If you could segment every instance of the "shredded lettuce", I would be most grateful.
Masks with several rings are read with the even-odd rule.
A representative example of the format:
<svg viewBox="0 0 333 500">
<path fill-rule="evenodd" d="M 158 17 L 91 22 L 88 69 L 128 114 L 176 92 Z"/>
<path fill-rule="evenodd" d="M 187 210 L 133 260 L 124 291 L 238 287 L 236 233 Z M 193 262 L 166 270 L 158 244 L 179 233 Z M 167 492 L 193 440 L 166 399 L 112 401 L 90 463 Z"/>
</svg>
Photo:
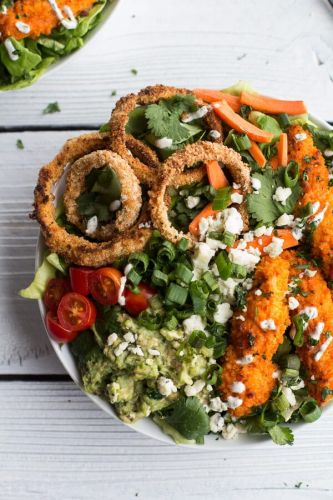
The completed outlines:
<svg viewBox="0 0 333 500">
<path fill-rule="evenodd" d="M 21 40 L 17 40 L 10 38 L 19 57 L 15 62 L 11 60 L 5 47 L 4 43 L 0 43 L 0 91 L 12 90 L 26 87 L 38 80 L 48 67 L 62 57 L 67 55 L 83 46 L 86 36 L 100 21 L 102 12 L 109 0 L 99 0 L 89 12 L 87 16 L 82 16 L 78 18 L 78 26 L 73 30 L 66 29 L 62 26 L 53 30 L 49 36 L 41 35 L 38 39 L 34 40 L 27 38 Z"/>
</svg>

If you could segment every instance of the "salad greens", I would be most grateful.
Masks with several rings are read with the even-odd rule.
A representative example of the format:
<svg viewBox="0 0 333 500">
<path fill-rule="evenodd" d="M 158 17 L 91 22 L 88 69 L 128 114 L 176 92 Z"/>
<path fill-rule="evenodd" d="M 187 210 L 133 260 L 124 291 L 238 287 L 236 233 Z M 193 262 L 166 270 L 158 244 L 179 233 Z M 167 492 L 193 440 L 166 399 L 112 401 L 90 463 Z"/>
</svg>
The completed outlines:
<svg viewBox="0 0 333 500">
<path fill-rule="evenodd" d="M 11 90 L 23 88 L 37 81 L 44 72 L 53 64 L 61 58 L 80 48 L 84 45 L 87 34 L 96 27 L 101 20 L 102 13 L 107 4 L 108 0 L 98 0 L 94 6 L 89 11 L 88 15 L 79 17 L 77 27 L 73 30 L 68 30 L 61 26 L 53 30 L 51 34 L 47 36 L 41 35 L 35 40 L 28 38 L 16 41 L 13 37 L 9 37 L 15 49 L 15 53 L 20 57 L 14 61 L 10 59 L 4 43 L 0 43 L 0 91 Z"/>
</svg>

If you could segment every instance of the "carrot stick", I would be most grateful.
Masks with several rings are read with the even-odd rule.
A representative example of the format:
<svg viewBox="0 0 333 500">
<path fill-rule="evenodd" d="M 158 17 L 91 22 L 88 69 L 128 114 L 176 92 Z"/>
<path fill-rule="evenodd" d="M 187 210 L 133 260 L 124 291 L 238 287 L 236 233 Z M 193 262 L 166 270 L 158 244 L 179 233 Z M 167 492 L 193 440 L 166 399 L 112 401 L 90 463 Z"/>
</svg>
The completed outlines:
<svg viewBox="0 0 333 500">
<path fill-rule="evenodd" d="M 251 146 L 249 149 L 249 151 L 254 160 L 257 162 L 260 167 L 264 167 L 266 163 L 266 159 L 264 155 L 258 145 L 253 141 L 251 141 Z"/>
<path fill-rule="evenodd" d="M 292 231 L 288 229 L 278 229 L 275 233 L 277 234 L 268 235 L 264 235 L 260 237 L 256 237 L 254 240 L 247 243 L 247 249 L 251 247 L 257 249 L 261 251 L 273 241 L 273 237 L 275 236 L 284 240 L 283 249 L 287 249 L 298 245 L 299 241 L 292 236 Z M 237 247 L 237 241 L 232 247 Z"/>
<path fill-rule="evenodd" d="M 219 164 L 216 160 L 206 161 L 206 166 L 209 183 L 214 189 L 217 189 L 225 187 L 229 185 L 229 183 L 224 173 Z"/>
<path fill-rule="evenodd" d="M 213 210 L 212 205 L 212 203 L 210 203 L 205 207 L 204 207 L 202 211 L 193 219 L 189 226 L 189 230 L 193 235 L 198 236 L 199 232 L 199 224 L 202 218 L 207 218 L 207 217 L 216 215 L 218 212 L 218 210 Z"/>
<path fill-rule="evenodd" d="M 246 133 L 250 139 L 259 142 L 263 142 L 267 143 L 272 141 L 274 135 L 268 131 L 262 130 L 257 127 L 249 122 L 233 111 L 226 101 L 218 102 L 212 104 L 212 106 L 217 115 L 231 127 L 239 132 Z"/>
<path fill-rule="evenodd" d="M 296 115 L 300 114 L 307 113 L 307 109 L 303 101 L 294 101 L 280 100 L 266 96 L 261 95 L 257 94 L 251 94 L 247 92 L 242 92 L 240 99 L 241 103 L 251 106 L 254 109 L 263 112 L 274 114 L 286 113 L 292 115 Z"/>
<path fill-rule="evenodd" d="M 202 89 L 195 89 L 191 92 L 197 97 L 208 103 L 218 102 L 224 100 L 228 103 L 231 108 L 237 113 L 240 109 L 240 98 L 237 96 L 231 95 L 218 90 Z"/>
<path fill-rule="evenodd" d="M 286 167 L 288 164 L 288 138 L 286 133 L 281 133 L 277 146 L 278 156 L 278 162 L 280 166 L 282 166 Z"/>
</svg>

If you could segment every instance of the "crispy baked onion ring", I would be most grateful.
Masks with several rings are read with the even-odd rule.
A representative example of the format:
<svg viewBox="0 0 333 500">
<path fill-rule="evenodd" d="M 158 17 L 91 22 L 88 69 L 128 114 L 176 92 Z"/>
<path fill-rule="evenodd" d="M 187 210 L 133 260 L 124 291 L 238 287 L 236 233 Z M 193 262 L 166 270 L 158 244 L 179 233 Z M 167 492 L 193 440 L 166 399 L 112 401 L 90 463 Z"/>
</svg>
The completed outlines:
<svg viewBox="0 0 333 500">
<path fill-rule="evenodd" d="M 66 179 L 66 188 L 64 194 L 64 202 L 67 219 L 84 233 L 86 230 L 86 221 L 79 213 L 77 207 L 77 198 L 84 192 L 86 177 L 93 169 L 98 169 L 107 166 L 113 169 L 117 176 L 121 185 L 121 197 L 124 202 L 121 207 L 116 211 L 115 220 L 109 223 L 101 225 L 93 232 L 89 234 L 89 237 L 103 241 L 110 240 L 117 232 L 121 232 L 130 228 L 136 221 L 140 213 L 142 203 L 141 188 L 139 182 L 128 163 L 117 154 L 106 150 L 100 150 L 91 153 L 80 158 L 74 162 L 70 169 Z"/>
<path fill-rule="evenodd" d="M 146 227 L 141 227 L 141 224 L 147 221 L 148 217 L 145 209 L 142 216 L 134 226 L 111 241 L 105 242 L 92 242 L 83 237 L 68 233 L 65 228 L 60 226 L 55 219 L 55 212 L 53 188 L 64 172 L 66 167 L 70 165 L 77 159 L 94 151 L 107 148 L 109 139 L 107 134 L 91 133 L 68 140 L 54 159 L 40 170 L 37 185 L 34 192 L 35 200 L 34 205 L 35 209 L 33 215 L 39 221 L 46 244 L 52 251 L 56 252 L 69 262 L 77 265 L 97 267 L 108 264 L 119 258 L 143 249 L 150 237 L 152 230 Z"/>
<path fill-rule="evenodd" d="M 141 182 L 149 185 L 153 184 L 156 178 L 156 170 L 162 163 L 153 149 L 146 144 L 126 132 L 126 126 L 128 122 L 129 114 L 138 106 L 152 104 L 162 100 L 170 99 L 177 94 L 193 94 L 190 90 L 186 89 L 159 85 L 145 87 L 137 94 L 130 94 L 122 98 L 117 102 L 110 119 L 110 130 L 111 149 L 127 160 L 133 169 L 138 178 Z M 222 142 L 222 125 L 212 109 L 203 118 L 208 129 L 216 130 L 220 133 L 220 137 L 211 140 L 217 142 Z M 196 98 L 196 103 L 200 106 L 206 105 L 204 102 Z M 187 184 L 186 176 L 187 172 L 182 172 L 183 179 Z"/>
<path fill-rule="evenodd" d="M 182 185 L 179 181 L 181 179 L 179 175 L 187 166 L 199 161 L 204 162 L 211 160 L 217 160 L 225 165 L 236 183 L 241 185 L 244 193 L 250 191 L 250 174 L 249 167 L 243 163 L 239 154 L 233 150 L 223 145 L 202 141 L 187 146 L 183 149 L 170 156 L 160 171 L 159 179 L 155 183 L 150 192 L 150 207 L 153 224 L 161 233 L 165 238 L 176 244 L 181 238 L 186 237 L 189 241 L 191 246 L 196 241 L 190 233 L 185 234 L 177 230 L 171 223 L 168 216 L 168 212 L 166 190 L 168 186 L 178 187 Z M 238 208 L 243 218 L 245 227 L 248 224 L 246 207 L 241 205 Z"/>
</svg>

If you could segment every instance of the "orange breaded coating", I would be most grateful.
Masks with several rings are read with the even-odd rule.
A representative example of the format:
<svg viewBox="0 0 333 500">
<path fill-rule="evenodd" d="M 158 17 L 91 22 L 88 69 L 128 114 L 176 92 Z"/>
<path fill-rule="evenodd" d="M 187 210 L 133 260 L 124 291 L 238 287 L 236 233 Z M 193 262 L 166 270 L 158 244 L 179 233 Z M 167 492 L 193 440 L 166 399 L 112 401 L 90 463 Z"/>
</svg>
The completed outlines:
<svg viewBox="0 0 333 500">
<path fill-rule="evenodd" d="M 283 335 L 290 322 L 287 303 L 285 297 L 285 293 L 288 289 L 289 267 L 287 262 L 281 257 L 272 258 L 268 256 L 264 256 L 255 271 L 253 288 L 248 295 L 246 312 L 239 311 L 234 314 L 232 321 L 232 329 L 231 342 L 238 354 L 242 356 L 246 354 L 257 354 L 264 355 L 270 360 L 283 340 Z M 262 294 L 258 296 L 255 292 L 260 289 Z"/>
<path fill-rule="evenodd" d="M 255 356 L 251 362 L 247 364 L 241 364 L 243 359 L 240 359 L 233 346 L 229 345 L 224 360 L 222 376 L 222 382 L 220 388 L 222 399 L 231 405 L 229 406 L 240 404 L 235 409 L 230 408 L 229 411 L 234 416 L 239 417 L 247 415 L 251 413 L 252 408 L 262 405 L 268 400 L 273 389 L 276 383 L 276 378 L 274 378 L 274 372 L 279 368 L 273 362 L 267 359 L 263 359 L 262 356 Z"/>
<path fill-rule="evenodd" d="M 289 160 L 294 160 L 298 162 L 300 169 L 300 177 L 302 181 L 303 194 L 298 203 L 299 208 L 304 206 L 309 202 L 314 203 L 319 202 L 320 204 L 317 214 L 326 208 L 323 220 L 319 224 L 314 232 L 312 247 L 314 255 L 322 260 L 324 272 L 331 279 L 333 279 L 333 189 L 329 187 L 329 174 L 323 157 L 321 153 L 315 146 L 311 134 L 298 125 L 294 125 L 289 128 L 288 133 L 288 146 Z M 297 140 L 300 134 L 306 134 L 306 139 L 302 140 Z"/>
<path fill-rule="evenodd" d="M 290 269 L 291 283 L 295 282 L 295 293 L 293 295 L 299 303 L 298 307 L 290 311 L 292 317 L 303 312 L 308 312 L 308 316 L 315 316 L 306 323 L 304 331 L 304 342 L 302 347 L 296 349 L 306 373 L 306 384 L 311 395 L 316 399 L 319 404 L 325 404 L 333 397 L 329 395 L 324 399 L 321 391 L 326 387 L 333 390 L 333 338 L 330 333 L 333 335 L 333 303 L 330 291 L 324 278 L 320 270 L 312 266 L 308 269 L 301 269 L 309 263 L 305 260 L 299 257 L 293 252 L 286 252 L 285 256 L 290 263 Z"/>
<path fill-rule="evenodd" d="M 18 40 L 28 37 L 33 39 L 37 38 L 41 35 L 49 35 L 53 29 L 59 25 L 60 21 L 52 8 L 48 0 L 20 0 L 15 2 L 13 6 L 7 9 L 7 13 L 0 14 L 0 39 L 5 39 L 11 36 Z M 70 8 L 75 16 L 91 8 L 96 2 L 96 0 L 57 0 L 56 3 L 66 19 L 68 17 L 62 8 L 66 6 Z M 22 33 L 17 27 L 17 21 L 29 25 L 30 29 L 29 33 Z"/>
</svg>

